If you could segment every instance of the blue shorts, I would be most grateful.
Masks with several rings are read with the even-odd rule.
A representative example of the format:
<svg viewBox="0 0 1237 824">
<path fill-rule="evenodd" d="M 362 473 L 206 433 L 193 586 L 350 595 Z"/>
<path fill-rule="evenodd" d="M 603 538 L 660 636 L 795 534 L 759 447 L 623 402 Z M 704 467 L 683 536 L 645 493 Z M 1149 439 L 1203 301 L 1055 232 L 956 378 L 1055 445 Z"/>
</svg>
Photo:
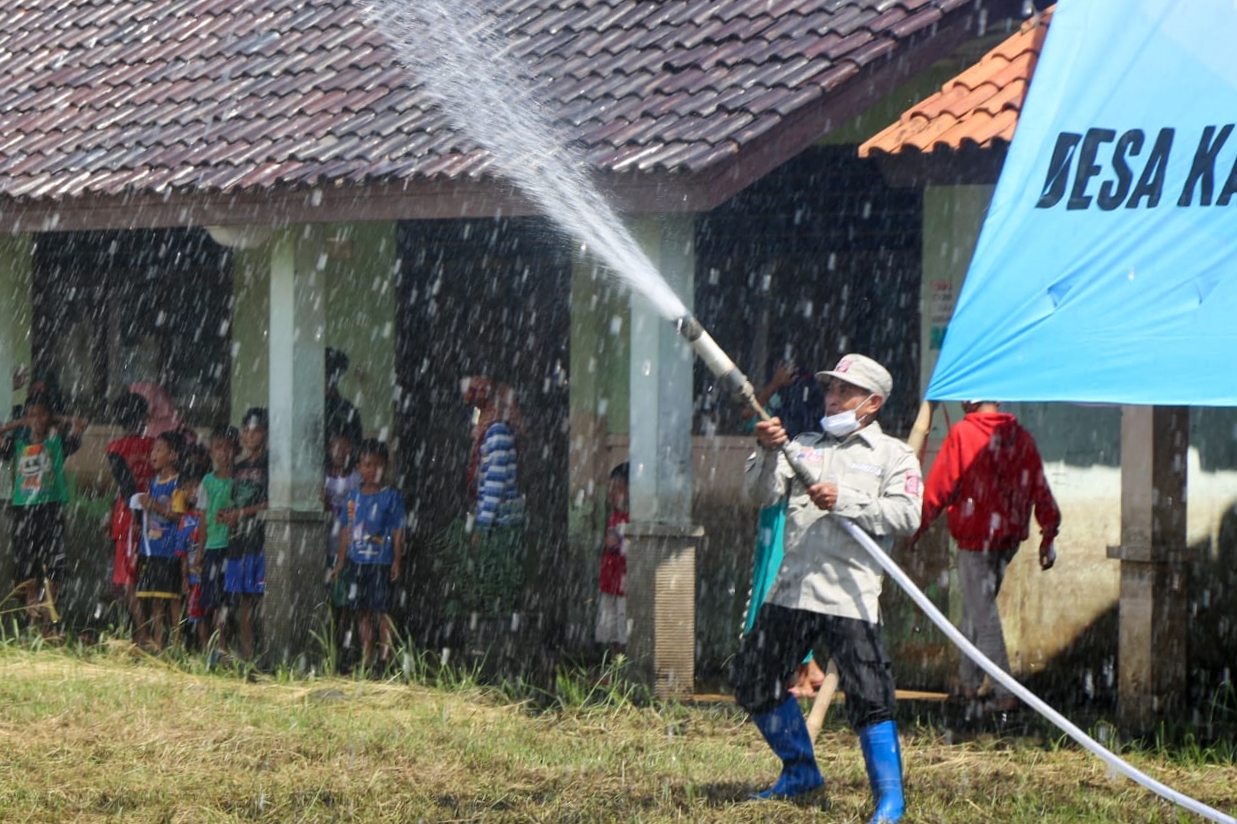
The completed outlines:
<svg viewBox="0 0 1237 824">
<path fill-rule="evenodd" d="M 204 613 L 215 611 L 224 605 L 225 550 L 221 549 L 211 549 L 205 551 L 203 556 L 198 605 L 200 610 Z"/>
<path fill-rule="evenodd" d="M 390 579 L 391 565 L 377 564 L 353 564 L 349 562 L 352 567 L 352 579 L 348 591 L 348 607 L 355 611 L 386 612 L 389 606 L 391 584 Z"/>
<path fill-rule="evenodd" d="M 265 590 L 265 556 L 264 551 L 227 559 L 224 574 L 224 591 L 230 595 L 262 595 Z"/>
</svg>

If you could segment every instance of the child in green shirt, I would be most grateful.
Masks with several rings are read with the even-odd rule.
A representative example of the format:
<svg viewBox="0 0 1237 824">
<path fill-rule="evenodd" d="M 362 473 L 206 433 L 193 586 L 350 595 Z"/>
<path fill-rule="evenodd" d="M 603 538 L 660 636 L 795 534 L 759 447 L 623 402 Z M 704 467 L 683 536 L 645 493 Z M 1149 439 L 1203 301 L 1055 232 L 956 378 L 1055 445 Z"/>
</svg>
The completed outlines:
<svg viewBox="0 0 1237 824">
<path fill-rule="evenodd" d="M 12 543 L 16 565 L 15 574 L 20 587 L 24 587 L 29 620 L 47 635 L 53 622 L 56 584 L 62 579 L 66 569 L 63 508 L 69 498 L 63 462 L 80 447 L 82 434 L 89 422 L 85 419 L 54 415 L 50 398 L 36 394 L 27 399 L 23 418 L 0 425 L 0 434 L 5 436 L 0 446 L 0 459 L 14 461 L 14 486 L 12 502 Z"/>
</svg>

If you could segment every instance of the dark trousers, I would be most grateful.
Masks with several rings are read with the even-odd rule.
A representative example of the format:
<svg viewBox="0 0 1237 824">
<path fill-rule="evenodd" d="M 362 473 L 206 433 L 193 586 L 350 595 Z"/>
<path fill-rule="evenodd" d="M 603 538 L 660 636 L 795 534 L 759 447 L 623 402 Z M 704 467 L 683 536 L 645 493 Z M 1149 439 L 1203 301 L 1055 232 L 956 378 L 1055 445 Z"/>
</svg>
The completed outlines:
<svg viewBox="0 0 1237 824">
<path fill-rule="evenodd" d="M 858 732 L 869 725 L 893 719 L 895 710 L 895 688 L 890 661 L 881 644 L 879 625 L 865 621 L 766 604 L 762 607 L 750 632 L 744 637 L 733 671 L 736 702 L 751 714 L 758 715 L 771 711 L 787 698 L 787 684 L 808 652 L 816 648 L 822 662 L 829 656 L 835 661 L 839 674 L 839 687 L 846 695 L 846 710 L 850 726 Z"/>
</svg>

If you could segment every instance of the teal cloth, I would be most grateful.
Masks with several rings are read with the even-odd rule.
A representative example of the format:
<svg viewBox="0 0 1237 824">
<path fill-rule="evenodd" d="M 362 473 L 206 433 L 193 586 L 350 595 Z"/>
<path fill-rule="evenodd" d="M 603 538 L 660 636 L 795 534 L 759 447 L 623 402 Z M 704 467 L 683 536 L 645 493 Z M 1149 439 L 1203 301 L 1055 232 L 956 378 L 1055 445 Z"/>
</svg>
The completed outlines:
<svg viewBox="0 0 1237 824">
<path fill-rule="evenodd" d="M 756 617 L 779 571 L 784 555 L 784 531 L 787 512 L 787 500 L 784 498 L 775 505 L 762 509 L 759 514 L 750 603 L 745 619 L 744 635 L 750 632 Z M 808 664 L 814 657 L 810 651 L 803 662 Z"/>
<path fill-rule="evenodd" d="M 784 529 L 788 502 L 784 499 L 773 506 L 761 509 L 759 514 L 750 602 L 745 619 L 744 634 L 750 632 L 760 608 L 779 571 L 784 554 Z"/>
</svg>

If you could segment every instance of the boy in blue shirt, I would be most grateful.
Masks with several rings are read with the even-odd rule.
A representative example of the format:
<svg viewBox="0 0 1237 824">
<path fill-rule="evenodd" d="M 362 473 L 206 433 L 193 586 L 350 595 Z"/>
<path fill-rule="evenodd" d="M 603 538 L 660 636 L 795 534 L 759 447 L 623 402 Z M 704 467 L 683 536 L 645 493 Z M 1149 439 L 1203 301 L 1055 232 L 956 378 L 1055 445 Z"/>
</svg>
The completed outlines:
<svg viewBox="0 0 1237 824">
<path fill-rule="evenodd" d="M 389 659 L 391 626 L 388 614 L 391 600 L 391 584 L 399 579 L 403 552 L 404 503 L 400 492 L 384 483 L 389 454 L 386 445 L 375 439 L 367 439 L 360 445 L 357 468 L 362 482 L 349 496 L 339 516 L 340 536 L 337 558 L 331 574 L 332 580 L 340 577 L 346 563 L 351 566 L 352 578 L 348 606 L 356 614 L 362 649 L 362 669 L 370 664 L 374 645 L 375 625 L 378 625 L 384 664 Z"/>
<path fill-rule="evenodd" d="M 241 655 L 246 660 L 253 660 L 255 653 L 255 618 L 258 606 L 265 591 L 265 526 L 260 514 L 268 507 L 269 457 L 267 449 L 268 413 L 265 407 L 250 407 L 243 416 L 240 435 L 243 452 L 233 466 L 233 507 L 218 512 L 215 519 L 229 528 L 224 576 L 224 592 L 237 604 Z"/>
<path fill-rule="evenodd" d="M 148 491 L 135 496 L 137 507 L 143 514 L 142 540 L 139 561 L 137 597 L 145 618 L 139 637 L 139 644 L 149 640 L 154 651 L 161 651 L 165 644 L 167 627 L 177 628 L 180 622 L 183 587 L 182 563 L 175 555 L 178 522 L 186 510 L 184 495 L 180 489 L 179 462 L 185 447 L 182 436 L 177 431 L 168 431 L 157 436 L 151 448 L 150 463 L 156 474 L 150 482 Z"/>
</svg>

